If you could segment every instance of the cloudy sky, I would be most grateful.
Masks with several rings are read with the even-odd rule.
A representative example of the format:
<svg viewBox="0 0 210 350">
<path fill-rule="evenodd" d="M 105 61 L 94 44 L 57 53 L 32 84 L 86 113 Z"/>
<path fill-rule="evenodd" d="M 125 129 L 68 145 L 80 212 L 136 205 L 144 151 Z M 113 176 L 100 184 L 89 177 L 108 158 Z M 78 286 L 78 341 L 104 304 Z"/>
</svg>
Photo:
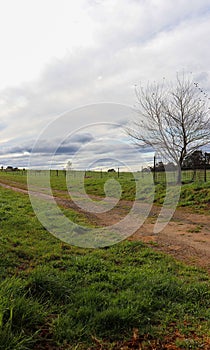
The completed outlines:
<svg viewBox="0 0 210 350">
<path fill-rule="evenodd" d="M 35 154 L 32 164 L 41 167 L 51 164 L 55 167 L 63 168 L 69 158 L 76 168 L 120 166 L 135 164 L 137 169 L 141 167 L 132 156 L 133 150 L 126 137 L 122 127 L 133 117 L 130 108 L 135 105 L 134 86 L 141 82 L 158 81 L 164 78 L 171 80 L 175 78 L 177 72 L 187 71 L 209 93 L 210 85 L 210 0 L 110 0 L 0 0 L 0 133 L 0 165 L 9 165 L 27 167 L 31 153 Z M 145 164 L 151 160 L 146 153 L 143 160 Z M 57 154 L 51 163 L 52 152 Z M 38 138 L 35 148 L 32 147 Z"/>
</svg>

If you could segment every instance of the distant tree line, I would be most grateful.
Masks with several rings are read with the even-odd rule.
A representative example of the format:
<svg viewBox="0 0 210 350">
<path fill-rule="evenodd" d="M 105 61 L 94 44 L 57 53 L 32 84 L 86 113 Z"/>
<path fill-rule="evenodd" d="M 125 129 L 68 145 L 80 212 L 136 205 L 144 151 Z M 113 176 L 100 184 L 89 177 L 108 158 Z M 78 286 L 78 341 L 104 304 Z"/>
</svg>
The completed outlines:
<svg viewBox="0 0 210 350">
<path fill-rule="evenodd" d="M 203 152 L 202 150 L 197 150 L 188 156 L 186 156 L 183 162 L 181 169 L 183 170 L 187 170 L 206 169 L 210 169 L 210 153 Z M 154 172 L 154 170 L 157 172 L 170 171 L 174 171 L 178 168 L 177 167 L 173 162 L 170 162 L 165 164 L 161 161 L 155 164 L 155 170 L 153 165 L 148 168 L 143 169 L 143 172 L 150 171 Z"/>
<path fill-rule="evenodd" d="M 20 169 L 18 167 L 8 166 L 5 168 L 2 166 L 1 167 L 1 171 L 12 172 L 16 171 L 14 172 L 20 171 Z M 23 168 L 22 170 L 21 168 L 21 171 L 25 171 L 25 168 Z"/>
<path fill-rule="evenodd" d="M 210 169 L 210 153 L 205 153 L 200 150 L 196 150 L 190 155 L 186 157 L 183 163 L 182 169 L 188 170 L 189 169 L 202 169 L 206 167 L 206 169 Z"/>
</svg>

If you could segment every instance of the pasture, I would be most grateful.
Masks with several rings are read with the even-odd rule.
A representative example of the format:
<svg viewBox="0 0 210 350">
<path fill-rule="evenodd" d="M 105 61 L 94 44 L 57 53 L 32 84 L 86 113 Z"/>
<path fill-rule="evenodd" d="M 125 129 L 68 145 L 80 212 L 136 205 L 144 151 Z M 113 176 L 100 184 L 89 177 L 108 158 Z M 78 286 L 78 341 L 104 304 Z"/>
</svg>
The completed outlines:
<svg viewBox="0 0 210 350">
<path fill-rule="evenodd" d="M 97 172 L 91 171 L 86 172 L 70 171 L 67 180 L 65 171 L 50 170 L 50 184 L 53 193 L 56 197 L 69 198 L 68 185 L 73 188 L 76 184 L 78 190 L 80 186 L 83 186 L 83 177 L 84 179 L 84 187 L 87 194 L 101 197 L 105 197 L 104 186 L 107 180 L 114 179 L 120 183 L 122 191 L 119 199 L 130 200 L 134 200 L 136 195 L 136 184 L 139 185 L 138 195 L 141 197 L 149 198 L 154 195 L 154 203 L 158 205 L 163 203 L 166 192 L 166 173 L 156 173 L 157 181 L 154 187 L 152 174 L 142 173 L 143 172 L 134 173 L 135 179 L 132 173 L 126 172 L 121 172 L 118 178 L 118 173 Z M 189 182 L 193 175 L 193 171 L 183 171 L 182 176 L 184 183 L 181 187 L 180 202 L 179 200 L 178 206 L 189 207 L 196 210 L 209 212 L 210 194 L 210 170 L 207 171 L 207 182 L 203 182 L 203 170 L 197 172 L 197 181 Z M 27 171 L 23 172 L 6 172 L 0 171 L 0 181 L 11 186 L 16 186 L 26 189 L 27 187 Z M 167 180 L 171 185 L 169 189 L 169 192 L 173 193 L 174 189 L 173 185 L 176 181 L 176 176 L 174 172 L 167 172 Z M 42 187 L 42 184 L 44 171 L 41 172 L 42 176 L 40 176 L 40 171 L 34 171 L 37 185 Z M 84 174 L 86 174 L 85 179 Z"/>
<path fill-rule="evenodd" d="M 0 187 L 0 238 L 1 242 L 0 251 L 1 268 L 0 273 L 0 349 L 8 350 L 45 349 L 69 349 L 74 350 L 97 349 L 209 349 L 210 326 L 209 301 L 209 276 L 205 270 L 194 266 L 188 266 L 165 254 L 154 250 L 141 242 L 124 241 L 114 246 L 98 249 L 84 249 L 64 244 L 48 233 L 37 220 L 27 195 Z M 116 178 L 122 185 L 121 199 L 133 201 L 135 194 L 135 182 L 132 174 L 124 173 L 107 174 L 98 172 L 86 174 L 85 185 L 88 194 L 104 197 L 104 184 L 107 179 Z M 202 212 L 209 216 L 210 190 L 210 183 L 197 182 L 182 186 L 179 206 Z M 51 172 L 51 184 L 54 194 L 60 198 L 68 198 L 65 173 Z M 14 187 L 27 188 L 27 174 L 0 172 L 0 181 Z M 70 208 L 64 208 L 65 214 L 76 222 L 85 225 L 91 224 L 83 213 Z M 165 184 L 156 184 L 155 189 L 155 203 L 159 205 L 163 202 L 165 194 Z M 146 176 L 140 179 L 144 184 L 149 196 L 151 188 Z M 72 174 L 74 179 L 79 174 Z"/>
</svg>

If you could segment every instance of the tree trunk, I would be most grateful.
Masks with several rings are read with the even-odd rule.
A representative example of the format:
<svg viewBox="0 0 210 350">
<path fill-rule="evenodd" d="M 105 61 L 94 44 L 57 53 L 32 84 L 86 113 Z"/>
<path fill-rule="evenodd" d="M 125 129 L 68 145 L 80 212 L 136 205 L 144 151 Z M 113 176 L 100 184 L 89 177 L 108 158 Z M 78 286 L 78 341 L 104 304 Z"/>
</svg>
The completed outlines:
<svg viewBox="0 0 210 350">
<path fill-rule="evenodd" d="M 178 170 L 177 179 L 177 183 L 179 186 L 182 182 L 182 178 L 181 167 L 179 163 L 178 166 Z"/>
<path fill-rule="evenodd" d="M 180 158 L 179 158 L 177 166 L 178 166 L 178 173 L 177 180 L 177 184 L 180 185 L 182 184 L 182 169 L 183 161 L 186 155 L 186 147 L 183 147 Z"/>
</svg>

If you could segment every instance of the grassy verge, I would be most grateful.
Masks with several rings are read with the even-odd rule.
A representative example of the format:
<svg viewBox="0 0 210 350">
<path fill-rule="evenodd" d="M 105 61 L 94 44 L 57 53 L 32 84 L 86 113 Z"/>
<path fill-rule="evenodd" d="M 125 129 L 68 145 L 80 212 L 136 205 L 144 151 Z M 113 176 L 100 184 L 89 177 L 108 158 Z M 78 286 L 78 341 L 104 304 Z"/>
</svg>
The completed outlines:
<svg viewBox="0 0 210 350">
<path fill-rule="evenodd" d="M 0 188 L 0 265 L 0 349 L 12 349 L 16 350 L 27 349 L 119 349 L 123 348 L 162 349 L 168 344 L 178 349 L 208 349 L 209 325 L 209 277 L 204 270 L 186 266 L 163 254 L 155 252 L 139 242 L 126 242 L 104 249 L 86 250 L 66 245 L 49 234 L 36 219 L 27 196 Z M 76 214 L 68 211 L 68 215 Z"/>
</svg>

